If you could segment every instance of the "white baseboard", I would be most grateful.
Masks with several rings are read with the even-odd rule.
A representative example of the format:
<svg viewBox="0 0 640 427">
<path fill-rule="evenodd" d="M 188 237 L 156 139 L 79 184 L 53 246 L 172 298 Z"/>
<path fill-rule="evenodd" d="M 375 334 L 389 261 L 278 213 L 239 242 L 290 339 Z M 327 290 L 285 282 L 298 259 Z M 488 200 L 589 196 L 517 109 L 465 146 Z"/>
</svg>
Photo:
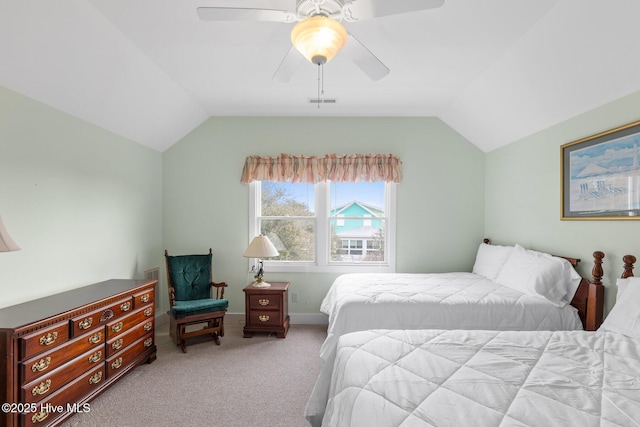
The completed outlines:
<svg viewBox="0 0 640 427">
<path fill-rule="evenodd" d="M 328 325 L 328 316 L 322 313 L 290 313 L 290 324 L 294 325 L 296 324 L 319 325 Z M 225 323 L 232 323 L 240 325 L 244 325 L 245 321 L 245 313 L 227 313 L 225 316 Z M 156 314 L 156 327 L 168 325 L 168 316 L 166 313 Z"/>
</svg>

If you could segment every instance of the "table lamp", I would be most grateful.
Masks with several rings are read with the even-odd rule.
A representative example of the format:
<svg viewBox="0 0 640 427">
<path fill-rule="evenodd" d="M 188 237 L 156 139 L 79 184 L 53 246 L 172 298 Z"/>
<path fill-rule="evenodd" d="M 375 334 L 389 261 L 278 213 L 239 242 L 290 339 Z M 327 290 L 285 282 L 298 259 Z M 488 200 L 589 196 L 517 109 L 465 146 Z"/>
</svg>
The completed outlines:
<svg viewBox="0 0 640 427">
<path fill-rule="evenodd" d="M 263 277 L 264 273 L 262 259 L 279 256 L 279 253 L 268 237 L 261 234 L 254 238 L 247 249 L 242 256 L 249 258 L 254 258 L 258 259 L 259 265 L 259 269 L 255 276 L 254 275 L 255 281 L 252 287 L 262 287 L 266 288 L 271 286 L 269 283 L 265 282 Z"/>
<path fill-rule="evenodd" d="M 5 227 L 0 217 L 0 252 L 4 252 L 17 251 L 21 249 L 13 240 L 10 236 Z"/>
</svg>

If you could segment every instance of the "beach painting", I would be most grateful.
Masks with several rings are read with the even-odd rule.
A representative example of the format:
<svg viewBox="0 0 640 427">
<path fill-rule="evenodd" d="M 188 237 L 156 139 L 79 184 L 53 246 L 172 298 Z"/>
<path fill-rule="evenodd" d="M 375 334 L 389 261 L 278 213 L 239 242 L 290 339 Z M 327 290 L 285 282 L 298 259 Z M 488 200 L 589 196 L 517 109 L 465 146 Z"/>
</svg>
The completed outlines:
<svg viewBox="0 0 640 427">
<path fill-rule="evenodd" d="M 640 219 L 640 122 L 636 122 L 561 146 L 562 166 L 562 219 Z"/>
</svg>

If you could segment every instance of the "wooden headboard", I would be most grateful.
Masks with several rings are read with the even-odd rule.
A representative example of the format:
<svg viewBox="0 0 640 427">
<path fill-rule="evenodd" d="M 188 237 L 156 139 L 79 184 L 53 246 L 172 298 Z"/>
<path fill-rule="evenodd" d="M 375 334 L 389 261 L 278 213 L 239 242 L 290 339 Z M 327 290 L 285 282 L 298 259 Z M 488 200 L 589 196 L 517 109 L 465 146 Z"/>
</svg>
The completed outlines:
<svg viewBox="0 0 640 427">
<path fill-rule="evenodd" d="M 590 281 L 585 278 L 582 279 L 571 303 L 577 310 L 585 330 L 589 331 L 593 331 L 597 330 L 603 321 L 604 303 L 604 287 L 602 283 L 603 272 L 602 265 L 602 261 L 605 256 L 603 252 L 597 251 L 593 253 L 594 261 L 594 265 L 592 269 L 592 280 Z"/>
</svg>

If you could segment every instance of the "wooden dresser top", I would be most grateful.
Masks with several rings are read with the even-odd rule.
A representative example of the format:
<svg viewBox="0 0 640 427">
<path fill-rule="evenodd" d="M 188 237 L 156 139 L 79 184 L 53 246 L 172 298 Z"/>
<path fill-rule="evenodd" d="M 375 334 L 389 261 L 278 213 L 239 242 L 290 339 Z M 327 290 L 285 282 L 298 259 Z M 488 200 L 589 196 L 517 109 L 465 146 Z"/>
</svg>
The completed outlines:
<svg viewBox="0 0 640 427">
<path fill-rule="evenodd" d="M 56 294 L 8 307 L 0 309 L 0 329 L 12 329 L 44 319 L 62 313 L 69 311 L 81 306 L 129 292 L 135 289 L 151 285 L 156 281 L 125 279 L 112 279 L 106 281 Z"/>
</svg>

